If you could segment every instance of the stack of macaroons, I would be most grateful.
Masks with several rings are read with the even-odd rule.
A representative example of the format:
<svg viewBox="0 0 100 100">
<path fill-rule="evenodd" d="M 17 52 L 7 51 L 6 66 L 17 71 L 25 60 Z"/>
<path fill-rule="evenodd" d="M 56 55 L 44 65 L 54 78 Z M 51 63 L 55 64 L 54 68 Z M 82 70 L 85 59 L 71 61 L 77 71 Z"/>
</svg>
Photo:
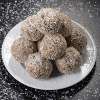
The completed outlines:
<svg viewBox="0 0 100 100">
<path fill-rule="evenodd" d="M 53 60 L 54 60 L 57 66 L 56 67 L 58 68 L 59 72 L 66 74 L 67 73 L 74 70 L 80 66 L 81 62 L 81 51 L 85 48 L 87 44 L 87 40 L 85 35 L 84 32 L 80 31 L 80 28 L 73 28 L 71 18 L 65 15 L 59 11 L 55 9 L 51 8 L 43 8 L 35 15 L 33 15 L 28 17 L 22 22 L 21 31 L 22 31 L 21 38 L 18 39 L 13 42 L 11 49 L 12 54 L 16 60 L 17 61 L 20 63 L 24 63 L 26 67 L 27 72 L 34 78 L 42 78 L 44 79 L 49 78 L 55 66 L 53 66 L 52 61 Z"/>
</svg>

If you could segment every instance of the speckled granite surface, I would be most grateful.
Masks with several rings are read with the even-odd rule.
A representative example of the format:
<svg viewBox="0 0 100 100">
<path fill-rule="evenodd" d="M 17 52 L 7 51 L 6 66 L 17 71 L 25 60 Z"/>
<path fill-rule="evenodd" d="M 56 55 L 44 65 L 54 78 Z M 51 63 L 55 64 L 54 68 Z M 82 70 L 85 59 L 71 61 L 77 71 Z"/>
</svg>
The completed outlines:
<svg viewBox="0 0 100 100">
<path fill-rule="evenodd" d="M 2 62 L 1 55 L 0 56 L 0 100 L 100 100 L 100 0 L 1 0 L 0 3 L 0 48 L 1 48 L 3 40 L 6 35 L 11 28 L 19 22 L 26 18 L 29 15 L 35 14 L 41 7 L 57 7 L 59 8 L 67 14 L 71 16 L 71 18 L 72 18 L 80 23 L 87 28 L 89 32 L 93 35 L 93 37 L 96 42 L 97 49 L 98 53 L 97 54 L 97 58 L 96 63 L 92 71 L 84 80 L 77 84 L 71 87 L 65 89 L 52 91 L 46 91 L 34 89 L 27 87 L 15 80 L 7 71 L 4 66 Z"/>
</svg>

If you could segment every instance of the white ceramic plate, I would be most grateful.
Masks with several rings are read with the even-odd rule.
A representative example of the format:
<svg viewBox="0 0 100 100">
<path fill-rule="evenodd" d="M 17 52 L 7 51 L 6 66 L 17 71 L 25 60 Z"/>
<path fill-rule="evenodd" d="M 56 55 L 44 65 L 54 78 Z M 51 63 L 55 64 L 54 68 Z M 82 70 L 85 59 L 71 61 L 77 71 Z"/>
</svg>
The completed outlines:
<svg viewBox="0 0 100 100">
<path fill-rule="evenodd" d="M 10 49 L 12 44 L 14 40 L 20 37 L 21 31 L 20 29 L 22 22 L 18 23 L 13 29 L 12 28 L 5 38 L 2 46 L 2 58 L 6 68 L 11 75 L 17 80 L 27 86 L 34 88 L 45 90 L 53 90 L 65 88 L 73 85 L 77 83 L 87 76 L 89 74 L 93 67 L 95 63 L 96 57 L 96 49 L 95 44 L 92 37 L 88 31 L 82 26 L 76 22 L 74 21 L 72 21 L 73 24 L 79 26 L 86 34 L 86 35 L 88 42 L 86 49 L 86 51 L 84 55 L 85 60 L 83 64 L 80 66 L 80 70 L 75 73 L 73 73 L 65 75 L 59 75 L 55 77 L 51 77 L 50 79 L 46 80 L 40 79 L 42 80 L 34 79 L 26 72 L 26 71 L 24 66 L 16 62 L 14 58 L 12 56 L 11 51 Z"/>
</svg>

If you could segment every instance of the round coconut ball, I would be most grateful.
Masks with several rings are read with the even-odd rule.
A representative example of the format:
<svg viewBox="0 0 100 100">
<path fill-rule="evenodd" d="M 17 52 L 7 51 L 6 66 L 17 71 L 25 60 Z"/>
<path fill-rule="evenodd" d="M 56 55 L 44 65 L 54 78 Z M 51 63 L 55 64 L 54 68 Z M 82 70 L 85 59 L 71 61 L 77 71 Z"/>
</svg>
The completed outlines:
<svg viewBox="0 0 100 100">
<path fill-rule="evenodd" d="M 60 72 L 65 74 L 70 72 L 73 71 L 80 66 L 81 62 L 81 56 L 79 52 L 74 48 L 72 47 L 70 47 L 66 49 L 66 54 L 61 58 L 57 60 L 56 59 L 56 64 L 58 69 Z"/>
<path fill-rule="evenodd" d="M 61 22 L 59 18 L 59 11 L 55 9 L 51 8 L 42 8 L 37 14 L 38 17 L 39 15 L 39 20 L 37 20 L 39 24 L 38 25 L 39 30 L 45 34 L 54 34 L 59 33 L 60 28 L 61 26 Z"/>
<path fill-rule="evenodd" d="M 24 63 L 27 59 L 29 54 L 36 52 L 36 44 L 33 42 L 26 40 L 28 39 L 22 38 L 18 38 L 20 39 L 15 40 L 12 45 L 11 48 L 12 55 L 13 55 L 16 60 L 17 61 L 21 63 Z"/>
<path fill-rule="evenodd" d="M 47 59 L 55 60 L 55 59 L 59 58 L 64 55 L 67 45 L 66 41 L 63 36 L 59 34 L 55 35 L 52 35 L 48 34 L 50 35 L 45 35 L 43 39 L 38 43 L 38 49 L 42 57 L 46 58 Z"/>
<path fill-rule="evenodd" d="M 29 40 L 33 41 L 37 41 L 41 39 L 43 36 L 43 34 L 37 29 L 37 25 L 36 22 L 37 24 L 36 20 L 38 20 L 38 17 L 35 15 L 31 16 L 30 16 L 25 19 L 22 24 L 21 29 L 23 33 L 22 34 L 23 37 L 28 39 Z"/>
<path fill-rule="evenodd" d="M 71 35 L 72 31 L 72 25 L 71 18 L 63 13 L 60 13 L 59 19 L 60 18 L 62 24 L 61 27 L 60 32 L 65 38 Z"/>
<path fill-rule="evenodd" d="M 53 69 L 52 63 L 50 61 L 43 58 L 41 56 L 39 53 L 33 53 L 35 54 L 30 54 L 26 62 L 25 63 L 26 69 L 32 77 L 37 79 L 40 78 L 40 79 L 45 78 L 43 79 L 50 77 L 51 74 Z"/>
<path fill-rule="evenodd" d="M 74 27 L 72 33 L 70 37 L 70 46 L 72 46 L 78 50 L 79 52 L 83 52 L 81 51 L 86 47 L 87 43 L 87 39 L 85 34 L 83 30 L 77 27 Z"/>
</svg>

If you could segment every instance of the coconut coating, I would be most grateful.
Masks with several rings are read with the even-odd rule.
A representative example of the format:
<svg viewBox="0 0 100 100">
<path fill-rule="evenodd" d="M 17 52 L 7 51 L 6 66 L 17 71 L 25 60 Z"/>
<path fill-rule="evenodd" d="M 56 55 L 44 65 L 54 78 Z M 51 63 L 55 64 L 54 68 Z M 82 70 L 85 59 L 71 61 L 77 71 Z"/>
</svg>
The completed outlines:
<svg viewBox="0 0 100 100">
<path fill-rule="evenodd" d="M 37 79 L 40 78 L 40 79 L 45 78 L 43 79 L 50 77 L 51 74 L 53 69 L 52 63 L 48 60 L 41 57 L 42 56 L 38 53 L 33 53 L 35 54 L 30 54 L 26 62 L 25 63 L 26 69 L 32 77 Z"/>
<path fill-rule="evenodd" d="M 55 35 L 54 35 L 48 34 L 50 35 L 45 35 L 43 39 L 38 43 L 38 49 L 42 57 L 46 58 L 47 59 L 55 60 L 55 59 L 59 58 L 64 55 L 67 45 L 66 41 L 63 36 L 59 34 Z"/>
<path fill-rule="evenodd" d="M 22 24 L 21 29 L 23 33 L 23 34 L 21 35 L 29 40 L 33 41 L 37 41 L 41 39 L 43 36 L 43 34 L 37 29 L 37 25 L 36 22 L 37 24 L 36 20 L 38 20 L 38 17 L 35 15 L 31 16 L 30 16 L 25 19 Z"/>
<path fill-rule="evenodd" d="M 24 63 L 27 59 L 29 54 L 36 52 L 36 44 L 33 42 L 29 41 L 24 38 L 23 39 L 22 37 L 14 41 L 11 47 L 11 50 L 12 54 L 16 60 L 17 61 L 21 63 Z"/>
<path fill-rule="evenodd" d="M 66 54 L 60 59 L 56 60 L 56 64 L 58 69 L 61 73 L 65 73 L 65 74 L 70 72 L 73 71 L 80 66 L 81 62 L 81 56 L 79 52 L 74 48 L 72 47 L 70 47 L 66 49 Z"/>
<path fill-rule="evenodd" d="M 72 46 L 78 50 L 78 51 L 82 52 L 82 50 L 86 47 L 87 43 L 87 39 L 83 30 L 77 27 L 74 27 L 70 38 L 70 46 Z"/>
<path fill-rule="evenodd" d="M 67 17 L 64 13 L 58 13 L 60 14 L 59 18 L 60 18 L 62 24 L 61 27 L 60 32 L 65 38 L 69 36 L 70 36 L 70 35 L 72 32 L 72 24 L 71 19 L 68 15 Z"/>
<path fill-rule="evenodd" d="M 59 33 L 60 28 L 61 26 L 61 22 L 59 18 L 59 11 L 55 9 L 51 8 L 42 8 L 37 14 L 38 17 L 39 15 L 39 20 L 36 21 L 40 21 L 37 23 L 39 23 L 38 26 L 39 30 L 45 34 L 54 34 Z"/>
</svg>

